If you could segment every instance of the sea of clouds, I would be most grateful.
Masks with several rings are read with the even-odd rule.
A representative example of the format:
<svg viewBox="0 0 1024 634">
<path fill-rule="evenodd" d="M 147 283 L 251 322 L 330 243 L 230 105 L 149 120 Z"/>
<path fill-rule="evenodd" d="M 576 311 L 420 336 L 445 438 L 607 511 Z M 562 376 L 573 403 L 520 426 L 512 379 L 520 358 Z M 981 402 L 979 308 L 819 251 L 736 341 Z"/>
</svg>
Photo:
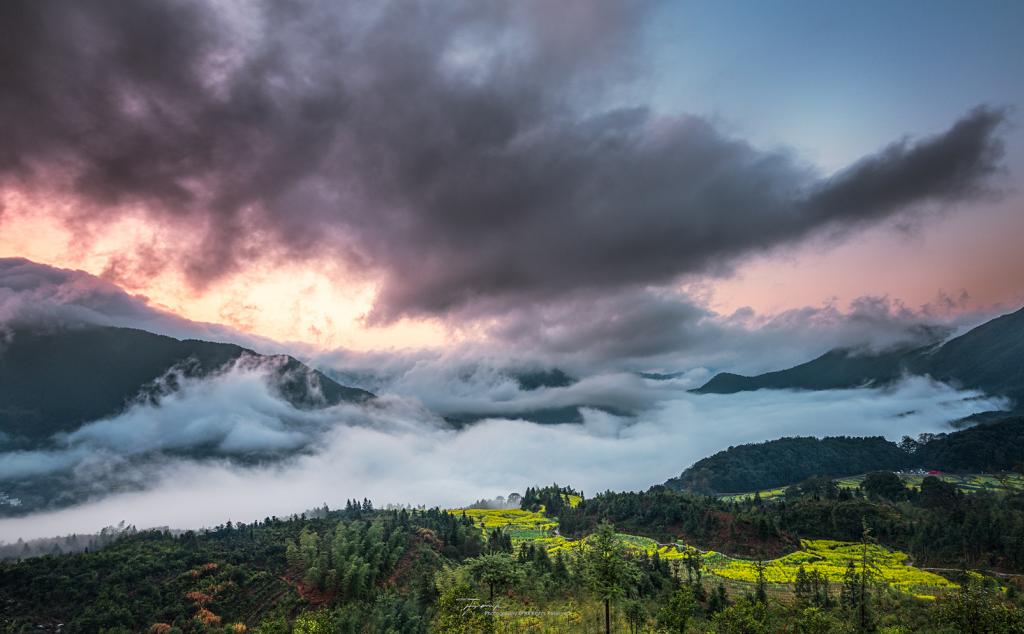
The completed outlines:
<svg viewBox="0 0 1024 634">
<path fill-rule="evenodd" d="M 577 401 L 581 393 L 606 393 L 608 403 L 642 405 L 632 417 L 618 417 L 597 409 L 583 409 L 583 424 L 542 425 L 499 415 L 457 430 L 414 397 L 384 394 L 366 406 L 345 404 L 321 410 L 297 410 L 276 395 L 260 367 L 236 366 L 208 381 L 185 381 L 180 391 L 165 396 L 156 404 L 138 404 L 117 417 L 91 423 L 56 439 L 48 450 L 0 452 L 0 491 L 5 481 L 63 473 L 91 485 L 98 494 L 90 501 L 67 508 L 0 520 L 0 541 L 89 532 L 122 521 L 140 527 L 193 528 L 295 513 L 325 504 L 341 507 L 347 498 L 371 498 L 377 505 L 396 504 L 458 506 L 542 483 L 570 484 L 590 495 L 606 490 L 641 490 L 675 476 L 697 460 L 729 446 L 793 435 L 879 435 L 896 440 L 904 435 L 948 431 L 950 421 L 981 411 L 1000 409 L 1004 402 L 913 376 L 891 388 L 810 392 L 763 391 L 726 395 L 691 394 L 692 378 L 657 382 L 629 374 L 599 375 L 567 387 L 523 391 L 510 386 L 498 391 L 503 406 L 522 408 Z"/>
</svg>

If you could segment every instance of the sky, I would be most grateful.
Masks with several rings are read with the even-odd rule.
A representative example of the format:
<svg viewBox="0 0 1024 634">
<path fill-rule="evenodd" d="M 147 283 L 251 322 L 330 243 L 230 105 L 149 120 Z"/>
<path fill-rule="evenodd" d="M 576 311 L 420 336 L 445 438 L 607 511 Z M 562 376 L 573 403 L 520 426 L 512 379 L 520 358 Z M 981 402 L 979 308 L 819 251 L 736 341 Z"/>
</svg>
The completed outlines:
<svg viewBox="0 0 1024 634">
<path fill-rule="evenodd" d="M 94 274 L 173 314 L 276 340 L 363 351 L 450 346 L 471 342 L 539 345 L 586 313 L 620 325 L 662 323 L 635 306 L 677 304 L 672 319 L 727 319 L 753 313 L 761 322 L 805 308 L 853 313 L 858 300 L 878 297 L 926 318 L 1013 308 L 1022 303 L 1024 196 L 1017 185 L 1024 161 L 1020 114 L 1022 49 L 1015 27 L 1024 16 L 1019 2 L 979 3 L 632 2 L 487 4 L 313 3 L 158 2 L 131 8 L 94 1 L 70 7 L 12 2 L 4 11 L 1 84 L 0 255 Z"/>
</svg>

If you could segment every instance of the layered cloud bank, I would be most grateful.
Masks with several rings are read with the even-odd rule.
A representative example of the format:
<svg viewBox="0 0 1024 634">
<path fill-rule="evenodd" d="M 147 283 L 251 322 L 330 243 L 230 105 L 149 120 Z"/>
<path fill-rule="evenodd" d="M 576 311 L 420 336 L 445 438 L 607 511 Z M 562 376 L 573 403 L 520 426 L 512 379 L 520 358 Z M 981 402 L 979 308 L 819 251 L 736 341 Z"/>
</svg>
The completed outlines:
<svg viewBox="0 0 1024 634">
<path fill-rule="evenodd" d="M 810 393 L 760 392 L 723 396 L 690 394 L 678 382 L 639 380 L 621 375 L 595 378 L 613 392 L 645 401 L 644 412 L 632 417 L 617 417 L 598 410 L 586 410 L 581 425 L 544 425 L 496 417 L 456 431 L 413 399 L 386 397 L 369 406 L 342 406 L 316 412 L 297 411 L 276 397 L 248 370 L 236 368 L 212 382 L 187 385 L 157 408 L 141 405 L 114 419 L 92 423 L 58 442 L 64 446 L 44 454 L 3 453 L 0 487 L 21 477 L 64 474 L 69 487 L 91 487 L 96 500 L 58 511 L 0 520 L 0 541 L 93 530 L 122 520 L 138 526 L 196 527 L 298 512 L 326 503 L 337 507 L 350 497 L 370 497 L 378 504 L 397 503 L 453 506 L 550 481 L 569 483 L 592 494 L 602 490 L 642 489 L 675 475 L 696 460 L 731 445 L 791 435 L 883 435 L 890 438 L 949 430 L 948 422 L 975 412 L 1001 408 L 1004 403 L 916 378 L 888 390 L 854 390 Z M 302 449 L 281 460 L 266 461 L 256 457 Z"/>
</svg>

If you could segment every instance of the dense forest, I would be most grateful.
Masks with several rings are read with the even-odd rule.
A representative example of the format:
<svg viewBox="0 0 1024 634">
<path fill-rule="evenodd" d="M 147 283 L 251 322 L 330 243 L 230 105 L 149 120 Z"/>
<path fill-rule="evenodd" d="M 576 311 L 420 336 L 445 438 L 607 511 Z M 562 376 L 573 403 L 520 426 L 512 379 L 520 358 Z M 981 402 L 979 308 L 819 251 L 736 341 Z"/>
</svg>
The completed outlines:
<svg viewBox="0 0 1024 634">
<path fill-rule="evenodd" d="M 665 482 L 669 488 L 712 494 L 721 494 L 769 488 L 795 483 L 816 475 L 841 476 L 876 470 L 897 470 L 910 466 L 914 460 L 907 452 L 881 437 L 860 438 L 854 437 L 832 437 L 820 439 L 809 437 L 794 437 L 732 447 L 697 462 L 678 477 Z"/>
<path fill-rule="evenodd" d="M 759 490 L 788 485 L 816 476 L 838 477 L 880 470 L 896 470 L 914 468 L 959 472 L 973 471 L 986 472 L 1019 470 L 1024 464 L 1024 418 L 1015 417 L 989 424 L 979 425 L 952 433 L 923 435 L 916 440 L 906 437 L 898 444 L 879 437 L 831 437 L 819 439 L 811 437 L 784 438 L 763 443 L 735 446 L 698 461 L 679 476 L 664 483 L 670 488 L 709 494 L 723 494 Z"/>
<path fill-rule="evenodd" d="M 251 524 L 226 524 L 207 531 L 173 535 L 164 531 L 144 531 L 125 535 L 101 550 L 61 556 L 50 555 L 0 565 L 0 627 L 5 631 L 37 630 L 83 632 L 245 631 L 251 626 L 262 632 L 286 632 L 297 615 L 311 608 L 330 606 L 331 628 L 331 632 L 416 632 L 425 631 L 427 609 L 436 598 L 433 578 L 444 562 L 456 563 L 482 552 L 481 532 L 461 518 L 439 511 L 377 511 L 362 506 L 316 518 L 268 519 Z"/>
<path fill-rule="evenodd" d="M 905 439 L 902 445 L 914 455 L 915 463 L 924 468 L 948 471 L 1024 471 L 1024 417 L 1015 417 L 994 423 L 977 425 L 957 432 L 928 437 L 912 443 Z"/>
<path fill-rule="evenodd" d="M 518 538 L 513 531 L 481 526 L 465 511 L 374 509 L 369 500 L 347 502 L 343 510 L 319 509 L 303 516 L 221 526 L 200 532 L 124 531 L 102 548 L 77 554 L 47 555 L 0 563 L 0 628 L 9 632 L 176 632 L 340 633 L 409 632 L 715 632 L 719 634 L 773 632 L 1020 632 L 1024 626 L 1016 574 L 1024 569 L 1024 494 L 964 494 L 936 478 L 925 478 L 919 488 L 908 488 L 891 472 L 875 472 L 853 491 L 823 477 L 792 486 L 778 499 L 729 501 L 656 487 L 641 493 L 605 493 L 583 500 L 571 488 L 556 485 L 529 489 L 521 501 L 542 511 L 518 513 L 540 516 L 556 498 L 558 533 L 540 540 Z M 763 561 L 797 550 L 809 538 L 839 540 L 905 550 L 916 565 L 948 568 L 951 588 L 934 600 L 924 600 L 883 583 L 867 558 L 857 566 L 851 559 L 840 581 L 800 567 L 793 582 L 770 581 Z M 713 574 L 706 561 L 712 550 L 746 558 L 750 580 L 738 581 Z M 664 547 L 647 550 L 628 547 L 645 537 L 694 545 L 670 560 Z"/>
</svg>

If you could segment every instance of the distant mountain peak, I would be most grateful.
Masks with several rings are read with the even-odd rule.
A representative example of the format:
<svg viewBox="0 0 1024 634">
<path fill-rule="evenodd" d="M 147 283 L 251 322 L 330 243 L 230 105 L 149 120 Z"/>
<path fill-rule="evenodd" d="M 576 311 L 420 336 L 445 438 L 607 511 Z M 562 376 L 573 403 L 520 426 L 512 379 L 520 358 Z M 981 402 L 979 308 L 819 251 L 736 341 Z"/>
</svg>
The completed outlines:
<svg viewBox="0 0 1024 634">
<path fill-rule="evenodd" d="M 175 391 L 178 378 L 201 378 L 213 375 L 235 364 L 264 365 L 270 369 L 272 387 L 287 401 L 297 408 L 312 409 L 346 402 L 362 402 L 373 397 L 372 393 L 342 385 L 288 355 L 265 356 L 237 345 L 189 339 L 181 340 L 136 329 L 105 326 L 51 327 L 43 328 L 19 328 L 11 332 L 0 350 L 0 432 L 34 445 L 59 432 L 68 432 L 87 422 L 118 414 L 141 398 L 154 400 L 168 391 Z"/>
<path fill-rule="evenodd" d="M 694 392 L 724 394 L 761 389 L 785 389 L 808 390 L 841 389 L 891 384 L 905 375 L 927 375 L 962 389 L 978 389 L 988 394 L 1011 397 L 1019 403 L 1024 402 L 1024 308 L 984 323 L 961 335 L 943 342 L 897 348 L 876 352 L 859 349 L 843 348 L 834 349 L 808 362 L 786 369 L 749 377 L 725 372 L 715 376 Z"/>
</svg>

